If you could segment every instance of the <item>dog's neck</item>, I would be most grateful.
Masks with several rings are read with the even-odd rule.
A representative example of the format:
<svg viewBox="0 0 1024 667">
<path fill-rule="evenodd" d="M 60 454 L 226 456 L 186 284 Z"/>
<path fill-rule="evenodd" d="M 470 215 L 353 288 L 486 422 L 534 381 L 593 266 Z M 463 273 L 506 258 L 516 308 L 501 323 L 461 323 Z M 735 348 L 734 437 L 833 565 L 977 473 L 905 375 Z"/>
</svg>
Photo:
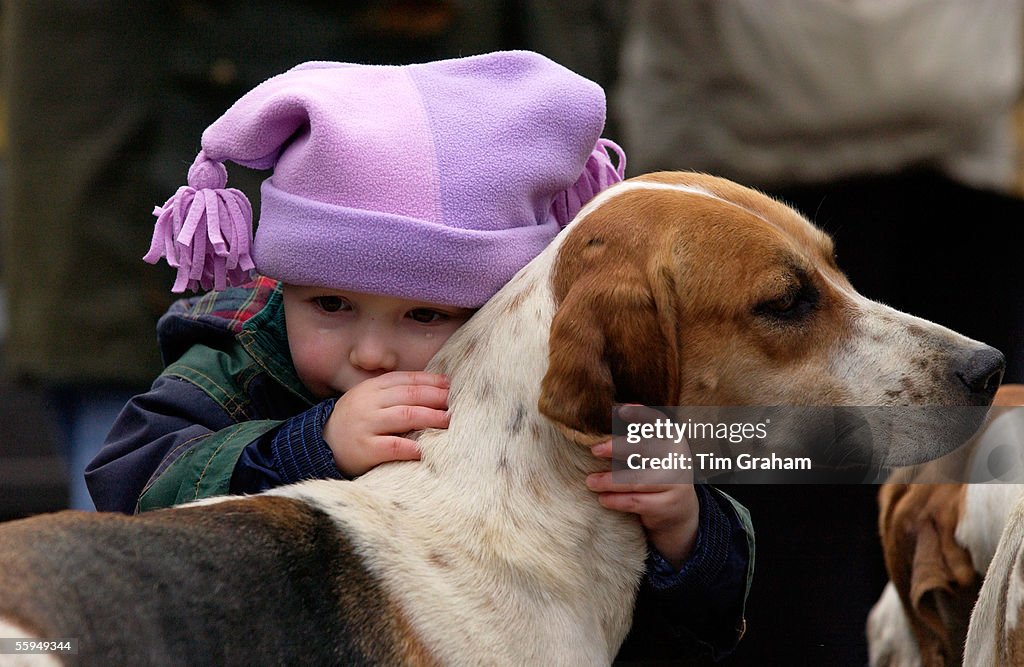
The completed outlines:
<svg viewBox="0 0 1024 667">
<path fill-rule="evenodd" d="M 541 382 L 548 365 L 548 335 L 555 307 L 549 279 L 559 243 L 558 238 L 450 338 L 426 370 L 447 373 L 451 379 L 449 428 L 418 433 L 423 460 L 385 464 L 348 483 L 317 481 L 284 488 L 276 493 L 308 500 L 332 513 L 354 541 L 375 553 L 375 565 L 388 574 L 389 593 L 414 612 L 413 626 L 439 653 L 440 662 L 545 664 L 555 655 L 565 655 L 572 665 L 610 663 L 627 631 L 646 549 L 637 517 L 605 509 L 584 483 L 587 473 L 607 467 L 585 447 L 570 441 L 537 408 Z M 473 612 L 481 607 L 509 611 L 498 625 Z M 471 649 L 487 655 L 465 655 Z"/>
<path fill-rule="evenodd" d="M 556 306 L 547 280 L 555 248 L 551 248 L 515 277 L 452 337 L 431 363 L 428 370 L 446 373 L 451 379 L 449 402 L 451 423 L 443 438 L 443 445 L 433 446 L 436 433 L 426 433 L 421 436 L 425 462 L 447 472 L 454 469 L 475 479 L 512 478 L 517 476 L 544 477 L 571 469 L 589 472 L 600 469 L 601 465 L 585 448 L 568 441 L 538 409 L 541 381 L 547 369 L 549 330 Z M 470 440 L 480 437 L 496 438 L 493 444 Z"/>
<path fill-rule="evenodd" d="M 518 274 L 450 339 L 427 368 L 450 375 L 450 428 L 420 433 L 422 460 L 399 470 L 409 488 L 402 495 L 424 512 L 420 519 L 432 523 L 439 534 L 452 534 L 452 541 L 470 545 L 475 559 L 488 560 L 510 580 L 521 580 L 522 590 L 544 591 L 545 598 L 577 609 L 580 625 L 604 628 L 592 639 L 609 641 L 612 655 L 628 626 L 632 601 L 642 568 L 645 546 L 637 517 L 604 509 L 584 482 L 587 474 L 608 467 L 587 448 L 567 439 L 538 409 L 541 381 L 548 367 L 549 330 L 556 307 L 550 284 L 551 267 L 559 245 L 557 241 Z M 452 516 L 459 516 L 461 525 L 453 525 Z M 620 610 L 611 616 L 604 616 L 610 609 Z"/>
</svg>

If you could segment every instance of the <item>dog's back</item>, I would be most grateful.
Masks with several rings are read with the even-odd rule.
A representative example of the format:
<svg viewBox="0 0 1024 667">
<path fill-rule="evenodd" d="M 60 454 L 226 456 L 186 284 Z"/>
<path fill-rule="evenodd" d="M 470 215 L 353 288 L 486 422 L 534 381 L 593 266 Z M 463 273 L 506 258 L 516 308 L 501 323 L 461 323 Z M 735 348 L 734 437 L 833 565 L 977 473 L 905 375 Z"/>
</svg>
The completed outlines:
<svg viewBox="0 0 1024 667">
<path fill-rule="evenodd" d="M 41 639 L 78 639 L 79 658 L 86 664 L 286 664 L 301 654 L 305 664 L 392 664 L 418 661 L 399 613 L 387 607 L 388 596 L 363 566 L 356 552 L 326 514 L 302 502 L 286 498 L 266 497 L 150 513 L 136 518 L 68 512 L 42 519 L 30 519 L 6 524 L 0 548 L 0 591 L 0 618 Z M 268 604 L 275 611 L 271 617 L 258 611 Z"/>
</svg>

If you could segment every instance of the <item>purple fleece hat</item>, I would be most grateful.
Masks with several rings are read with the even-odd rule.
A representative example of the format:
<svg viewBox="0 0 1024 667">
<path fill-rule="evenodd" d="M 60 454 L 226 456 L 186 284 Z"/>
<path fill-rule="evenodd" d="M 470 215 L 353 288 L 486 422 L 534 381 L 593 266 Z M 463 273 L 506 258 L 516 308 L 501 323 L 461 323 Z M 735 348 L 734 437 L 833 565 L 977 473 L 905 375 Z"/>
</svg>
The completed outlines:
<svg viewBox="0 0 1024 667">
<path fill-rule="evenodd" d="M 253 269 L 266 276 L 297 285 L 330 287 L 465 307 L 479 307 L 546 246 L 594 194 L 623 177 L 624 157 L 616 145 L 600 138 L 605 118 L 605 96 L 596 84 L 533 52 L 503 52 L 409 66 L 370 66 L 323 62 L 306 63 L 268 80 L 245 95 L 203 133 L 202 150 L 189 172 L 189 183 L 154 213 L 159 217 L 147 261 L 154 263 L 163 255 L 179 272 L 173 290 L 221 288 L 247 281 Z M 251 209 L 242 192 L 226 188 L 226 161 L 274 172 L 262 185 L 262 209 L 250 260 Z M 609 160 L 607 146 L 619 153 L 617 169 Z"/>
</svg>

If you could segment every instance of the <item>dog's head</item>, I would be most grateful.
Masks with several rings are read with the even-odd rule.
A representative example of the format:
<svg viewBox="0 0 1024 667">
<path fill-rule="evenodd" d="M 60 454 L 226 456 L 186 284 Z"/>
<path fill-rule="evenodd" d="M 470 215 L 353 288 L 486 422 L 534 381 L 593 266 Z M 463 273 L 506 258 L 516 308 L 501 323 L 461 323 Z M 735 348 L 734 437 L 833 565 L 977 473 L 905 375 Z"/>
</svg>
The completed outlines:
<svg viewBox="0 0 1024 667">
<path fill-rule="evenodd" d="M 594 442 L 610 433 L 612 405 L 629 402 L 650 405 L 747 405 L 932 406 L 988 405 L 1001 379 L 1004 362 L 1000 352 L 942 327 L 869 300 L 856 292 L 836 263 L 831 239 L 791 208 L 760 193 L 720 178 L 684 172 L 661 172 L 626 181 L 596 196 L 566 231 L 551 275 L 558 308 L 551 327 L 549 365 L 542 387 L 540 410 L 582 442 Z M 920 452 L 888 452 L 890 464 L 901 465 L 925 459 Z"/>
</svg>

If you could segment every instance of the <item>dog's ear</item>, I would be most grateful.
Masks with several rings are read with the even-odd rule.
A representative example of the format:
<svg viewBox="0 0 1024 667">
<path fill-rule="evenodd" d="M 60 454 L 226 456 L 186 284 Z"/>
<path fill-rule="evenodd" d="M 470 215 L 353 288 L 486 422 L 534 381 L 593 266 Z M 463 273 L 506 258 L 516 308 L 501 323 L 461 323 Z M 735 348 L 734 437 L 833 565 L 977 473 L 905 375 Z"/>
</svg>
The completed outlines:
<svg viewBox="0 0 1024 667">
<path fill-rule="evenodd" d="M 539 404 L 540 412 L 558 424 L 575 440 L 587 444 L 599 442 L 611 433 L 613 403 L 635 403 L 653 406 L 673 404 L 678 394 L 679 361 L 677 317 L 674 294 L 665 272 L 647 275 L 647 261 L 609 264 L 605 262 L 595 262 L 570 278 L 552 323 L 549 344 L 549 365 L 542 383 Z"/>
</svg>

